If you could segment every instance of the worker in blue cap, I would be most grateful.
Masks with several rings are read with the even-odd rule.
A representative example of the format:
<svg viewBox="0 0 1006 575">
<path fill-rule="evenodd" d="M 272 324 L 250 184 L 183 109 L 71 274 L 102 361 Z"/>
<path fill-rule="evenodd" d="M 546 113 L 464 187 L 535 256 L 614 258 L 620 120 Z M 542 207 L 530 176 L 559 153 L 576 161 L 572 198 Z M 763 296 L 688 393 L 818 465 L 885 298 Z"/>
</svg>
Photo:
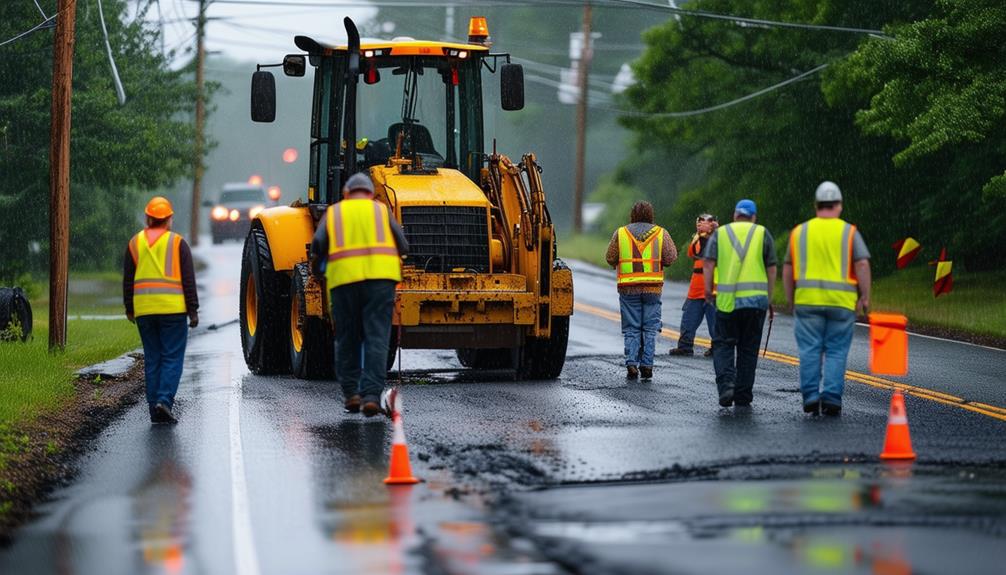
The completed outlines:
<svg viewBox="0 0 1006 575">
<path fill-rule="evenodd" d="M 713 356 L 720 406 L 746 408 L 753 401 L 753 387 L 762 332 L 767 313 L 771 313 L 771 301 L 777 266 L 773 238 L 766 228 L 757 224 L 757 208 L 755 202 L 744 198 L 736 204 L 732 222 L 717 229 L 706 244 L 703 267 L 706 300 L 716 306 L 716 322 L 713 338 Z M 714 295 L 714 270 L 718 270 L 716 291 Z"/>
</svg>

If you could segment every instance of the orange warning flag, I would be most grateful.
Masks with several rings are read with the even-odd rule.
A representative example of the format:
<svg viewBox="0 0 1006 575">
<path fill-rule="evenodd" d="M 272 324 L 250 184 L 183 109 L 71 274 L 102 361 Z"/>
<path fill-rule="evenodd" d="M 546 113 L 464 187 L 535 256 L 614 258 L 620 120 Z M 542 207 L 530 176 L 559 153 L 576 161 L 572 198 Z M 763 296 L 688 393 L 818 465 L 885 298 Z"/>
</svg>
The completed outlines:
<svg viewBox="0 0 1006 575">
<path fill-rule="evenodd" d="M 952 260 L 947 260 L 946 247 L 942 248 L 938 261 L 929 263 L 936 266 L 936 271 L 933 289 L 935 298 L 945 294 L 949 294 L 953 288 L 952 265 Z"/>
<path fill-rule="evenodd" d="M 893 247 L 897 252 L 897 268 L 902 269 L 912 262 L 921 250 L 921 244 L 911 236 L 893 243 Z"/>
</svg>

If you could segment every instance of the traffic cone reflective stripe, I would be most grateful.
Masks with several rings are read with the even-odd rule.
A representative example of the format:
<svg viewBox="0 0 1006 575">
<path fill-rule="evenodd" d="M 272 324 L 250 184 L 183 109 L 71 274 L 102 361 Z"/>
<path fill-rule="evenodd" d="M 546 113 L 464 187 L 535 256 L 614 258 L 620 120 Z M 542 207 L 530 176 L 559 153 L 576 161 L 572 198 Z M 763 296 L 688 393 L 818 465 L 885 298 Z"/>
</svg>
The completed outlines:
<svg viewBox="0 0 1006 575">
<path fill-rule="evenodd" d="M 912 449 L 908 422 L 903 395 L 900 390 L 895 390 L 891 400 L 889 416 L 885 438 L 885 443 L 880 458 L 886 460 L 906 460 L 915 459 L 916 455 Z"/>
<path fill-rule="evenodd" d="M 420 482 L 412 474 L 401 414 L 401 395 L 394 391 L 389 395 L 394 429 L 389 474 L 384 483 L 389 485 L 404 484 L 414 484 Z"/>
</svg>

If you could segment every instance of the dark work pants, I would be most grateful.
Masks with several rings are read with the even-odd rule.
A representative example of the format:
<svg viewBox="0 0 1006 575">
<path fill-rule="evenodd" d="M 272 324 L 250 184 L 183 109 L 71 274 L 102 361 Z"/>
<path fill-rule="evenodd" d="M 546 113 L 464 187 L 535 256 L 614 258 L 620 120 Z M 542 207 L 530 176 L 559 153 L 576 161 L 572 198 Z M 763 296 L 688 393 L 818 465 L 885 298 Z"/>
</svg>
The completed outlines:
<svg viewBox="0 0 1006 575">
<path fill-rule="evenodd" d="M 728 313 L 717 311 L 713 342 L 713 356 L 718 392 L 720 396 L 732 389 L 735 404 L 743 405 L 751 403 L 753 396 L 753 387 L 766 310 L 755 308 L 744 308 Z"/>
<path fill-rule="evenodd" d="M 179 385 L 187 341 L 188 323 L 187 315 L 183 314 L 151 315 L 137 317 L 136 322 L 144 349 L 144 361 L 146 392 L 147 401 L 152 414 L 154 405 L 161 403 L 171 409 Z"/>
<path fill-rule="evenodd" d="M 330 291 L 330 297 L 334 322 L 337 348 L 336 369 L 337 379 L 346 398 L 359 394 L 366 401 L 377 401 L 385 385 L 388 354 L 395 297 L 396 282 L 391 280 L 368 280 L 336 287 Z"/>
<path fill-rule="evenodd" d="M 715 305 L 710 304 L 703 299 L 686 299 L 682 308 L 682 317 L 680 327 L 680 334 L 677 344 L 677 348 L 693 352 L 696 333 L 705 317 L 711 340 L 715 335 L 716 310 Z"/>
</svg>

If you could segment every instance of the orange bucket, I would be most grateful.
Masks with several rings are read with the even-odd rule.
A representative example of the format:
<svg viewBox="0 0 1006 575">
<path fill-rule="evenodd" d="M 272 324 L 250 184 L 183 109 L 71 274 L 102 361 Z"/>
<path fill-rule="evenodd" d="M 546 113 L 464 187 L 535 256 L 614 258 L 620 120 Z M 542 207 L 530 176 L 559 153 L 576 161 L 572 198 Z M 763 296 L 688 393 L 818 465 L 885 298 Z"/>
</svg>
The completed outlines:
<svg viewBox="0 0 1006 575">
<path fill-rule="evenodd" d="M 899 314 L 869 313 L 871 350 L 870 357 L 870 369 L 872 373 L 882 375 L 902 376 L 907 374 L 908 360 L 908 337 L 906 332 L 907 318 Z"/>
</svg>

